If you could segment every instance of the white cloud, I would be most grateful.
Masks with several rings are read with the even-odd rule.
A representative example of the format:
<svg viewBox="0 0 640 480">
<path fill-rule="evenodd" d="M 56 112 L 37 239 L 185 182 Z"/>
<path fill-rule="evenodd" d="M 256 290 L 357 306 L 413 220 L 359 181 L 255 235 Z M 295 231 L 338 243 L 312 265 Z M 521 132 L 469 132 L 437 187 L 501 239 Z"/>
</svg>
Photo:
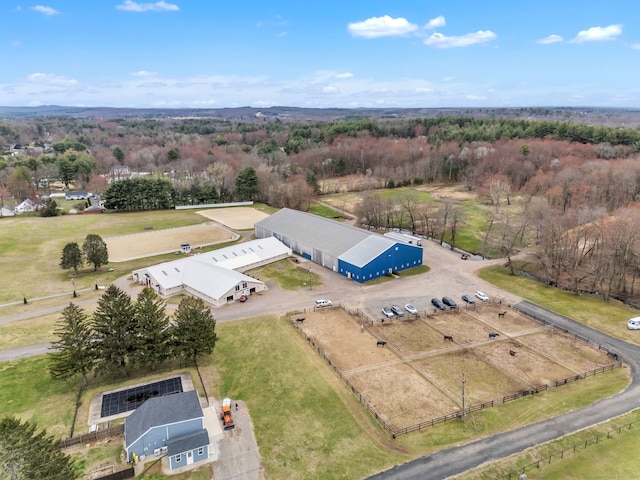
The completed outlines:
<svg viewBox="0 0 640 480">
<path fill-rule="evenodd" d="M 638 50 L 640 50 L 640 43 L 635 43 L 630 45 L 631 49 Z"/>
<path fill-rule="evenodd" d="M 538 44 L 551 44 L 560 42 L 564 41 L 563 37 L 559 35 L 552 34 L 537 41 Z"/>
<path fill-rule="evenodd" d="M 353 73 L 349 72 L 346 72 L 342 73 L 336 74 L 335 78 L 340 79 L 350 79 L 355 77 L 355 75 Z"/>
<path fill-rule="evenodd" d="M 488 30 L 486 31 L 481 31 L 470 33 L 460 36 L 446 36 L 438 32 L 434 33 L 428 38 L 423 41 L 425 45 L 433 46 L 439 48 L 443 48 L 464 47 L 492 41 L 496 39 L 498 35 Z"/>
<path fill-rule="evenodd" d="M 145 77 L 154 76 L 158 74 L 155 72 L 151 72 L 143 70 L 141 70 L 139 71 L 130 73 L 131 76 L 138 77 Z"/>
<path fill-rule="evenodd" d="M 155 11 L 177 11 L 180 9 L 177 5 L 168 3 L 162 0 L 154 3 L 138 3 L 131 0 L 124 0 L 122 4 L 116 6 L 116 9 L 126 11 L 136 12 Z"/>
<path fill-rule="evenodd" d="M 22 42 L 18 40 L 14 41 L 12 41 L 8 44 L 12 47 L 18 47 L 22 45 Z"/>
<path fill-rule="evenodd" d="M 77 85 L 78 82 L 74 79 L 47 73 L 34 73 L 27 77 L 30 82 L 35 83 L 42 85 L 59 86 L 68 86 Z"/>
<path fill-rule="evenodd" d="M 614 40 L 622 34 L 622 24 L 615 24 L 604 27 L 592 27 L 587 30 L 580 31 L 577 35 L 571 42 L 574 43 L 580 43 L 594 41 L 605 41 Z"/>
<path fill-rule="evenodd" d="M 380 17 L 373 17 L 361 22 L 349 23 L 347 28 L 354 37 L 374 38 L 388 36 L 402 36 L 413 32 L 418 29 L 417 25 L 411 23 L 404 18 L 394 18 L 387 15 Z"/>
<path fill-rule="evenodd" d="M 446 21 L 444 16 L 441 15 L 437 17 L 430 20 L 429 21 L 424 27 L 426 29 L 434 29 L 445 26 L 446 25 Z"/>
<path fill-rule="evenodd" d="M 61 13 L 51 7 L 39 5 L 30 8 L 33 10 L 48 16 L 52 16 Z"/>
<path fill-rule="evenodd" d="M 468 100 L 477 101 L 482 100 L 486 100 L 487 97 L 479 95 L 474 95 L 470 94 L 465 96 L 465 98 Z"/>
</svg>

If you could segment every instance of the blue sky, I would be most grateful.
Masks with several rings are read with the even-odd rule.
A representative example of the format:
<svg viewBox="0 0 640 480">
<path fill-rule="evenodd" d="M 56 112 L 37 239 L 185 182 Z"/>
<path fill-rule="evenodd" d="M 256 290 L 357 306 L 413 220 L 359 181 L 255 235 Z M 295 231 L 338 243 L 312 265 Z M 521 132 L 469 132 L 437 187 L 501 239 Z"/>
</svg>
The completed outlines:
<svg viewBox="0 0 640 480">
<path fill-rule="evenodd" d="M 243 106 L 358 107 L 470 107 L 581 106 L 640 107 L 640 0 L 393 0 L 326 0 L 322 2 L 251 0 L 222 1 L 206 0 L 36 0 L 32 3 L 15 3 L 11 0 L 1 0 L 0 11 L 3 26 L 0 30 L 0 106 L 46 105 L 179 108 L 184 107 L 214 108 Z"/>
</svg>

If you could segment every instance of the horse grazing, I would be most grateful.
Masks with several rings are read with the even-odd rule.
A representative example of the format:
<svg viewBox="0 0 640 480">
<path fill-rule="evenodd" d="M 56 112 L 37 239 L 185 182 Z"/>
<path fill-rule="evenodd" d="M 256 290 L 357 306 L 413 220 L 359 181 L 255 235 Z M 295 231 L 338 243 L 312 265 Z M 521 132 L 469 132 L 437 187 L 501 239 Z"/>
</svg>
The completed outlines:
<svg viewBox="0 0 640 480">
<path fill-rule="evenodd" d="M 500 312 L 499 311 L 498 316 L 501 318 L 505 316 L 507 312 L 508 311 L 502 311 L 504 312 Z"/>
<path fill-rule="evenodd" d="M 499 334 L 498 333 L 490 332 L 488 335 L 489 339 L 493 339 L 499 336 Z"/>
<path fill-rule="evenodd" d="M 453 342 L 453 336 L 448 335 L 444 335 L 444 340 L 446 341 L 448 340 Z"/>
<path fill-rule="evenodd" d="M 382 346 L 382 347 L 386 346 L 387 342 L 382 340 L 378 340 L 377 342 L 377 346 Z"/>
<path fill-rule="evenodd" d="M 301 318 L 296 318 L 296 322 L 301 323 L 305 321 L 305 318 L 303 317 Z"/>
<path fill-rule="evenodd" d="M 517 356 L 517 352 L 513 350 L 509 350 L 509 354 L 512 356 Z"/>
</svg>

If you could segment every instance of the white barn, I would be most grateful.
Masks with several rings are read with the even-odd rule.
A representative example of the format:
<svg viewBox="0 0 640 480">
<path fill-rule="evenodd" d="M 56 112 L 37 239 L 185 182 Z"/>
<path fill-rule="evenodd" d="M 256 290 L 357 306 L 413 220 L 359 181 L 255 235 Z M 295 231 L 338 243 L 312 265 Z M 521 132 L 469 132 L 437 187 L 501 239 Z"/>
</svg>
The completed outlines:
<svg viewBox="0 0 640 480">
<path fill-rule="evenodd" d="M 160 295 L 165 297 L 184 292 L 198 297 L 215 306 L 219 306 L 266 289 L 265 283 L 242 273 L 246 271 L 291 256 L 291 250 L 275 238 L 266 238 L 238 244 L 220 249 L 132 271 L 133 279 L 143 285 L 151 287 Z"/>
</svg>

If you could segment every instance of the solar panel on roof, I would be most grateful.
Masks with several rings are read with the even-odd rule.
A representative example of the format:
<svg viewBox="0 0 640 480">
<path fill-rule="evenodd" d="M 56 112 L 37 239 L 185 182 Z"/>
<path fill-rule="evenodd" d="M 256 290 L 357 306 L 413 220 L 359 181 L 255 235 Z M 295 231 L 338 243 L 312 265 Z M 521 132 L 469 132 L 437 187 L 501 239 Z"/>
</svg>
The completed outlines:
<svg viewBox="0 0 640 480">
<path fill-rule="evenodd" d="M 182 380 L 179 376 L 173 378 L 159 381 L 103 395 L 101 409 L 101 417 L 107 417 L 134 410 L 138 408 L 145 401 L 149 398 L 183 392 Z"/>
</svg>

